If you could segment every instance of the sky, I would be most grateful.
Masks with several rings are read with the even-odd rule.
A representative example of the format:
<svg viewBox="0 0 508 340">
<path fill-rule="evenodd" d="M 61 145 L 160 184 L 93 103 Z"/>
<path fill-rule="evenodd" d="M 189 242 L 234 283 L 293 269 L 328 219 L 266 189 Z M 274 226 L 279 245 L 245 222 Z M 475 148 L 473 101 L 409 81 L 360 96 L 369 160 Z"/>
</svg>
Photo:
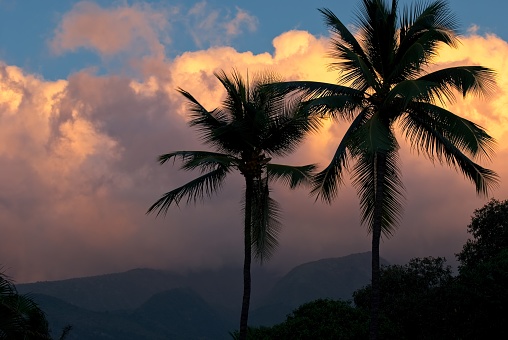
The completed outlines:
<svg viewBox="0 0 508 340">
<path fill-rule="evenodd" d="M 18 282 L 64 279 L 146 267 L 186 271 L 242 264 L 243 234 L 241 204 L 243 184 L 240 175 L 232 175 L 220 193 L 196 205 L 172 207 L 165 218 L 145 214 L 147 208 L 163 194 L 197 175 L 180 171 L 177 164 L 157 165 L 156 156 L 170 151 L 203 149 L 197 134 L 186 125 L 186 103 L 175 89 L 181 87 L 194 95 L 209 110 L 219 106 L 224 93 L 213 72 L 222 69 L 229 72 L 236 68 L 241 74 L 273 70 L 287 80 L 315 80 L 335 83 L 337 74 L 328 70 L 329 35 L 317 8 L 329 8 L 348 25 L 353 25 L 357 1 L 232 1 L 118 1 L 0 0 L 0 268 Z M 476 196 L 474 185 L 454 170 L 415 154 L 401 136 L 401 166 L 406 192 L 403 218 L 394 236 L 381 242 L 381 256 L 393 263 L 404 263 L 413 257 L 444 256 L 452 263 L 468 237 L 466 230 L 474 210 L 484 205 L 491 197 L 508 200 L 508 28 L 505 21 L 508 5 L 502 0 L 484 0 L 481 7 L 475 1 L 448 1 L 461 26 L 461 44 L 457 49 L 441 48 L 435 62 L 436 69 L 453 65 L 484 65 L 497 71 L 497 89 L 489 98 L 460 98 L 446 108 L 485 127 L 497 141 L 494 159 L 480 162 L 500 175 L 500 184 L 486 197 Z M 370 250 L 370 236 L 360 223 L 359 202 L 352 184 L 347 181 L 331 206 L 311 198 L 305 189 L 293 191 L 275 185 L 273 195 L 283 207 L 283 228 L 278 249 L 266 267 L 281 273 L 300 263 Z M 345 125 L 326 122 L 320 132 L 309 136 L 295 153 L 278 161 L 298 165 L 317 163 L 324 168 L 339 142 Z M 411 3 L 400 0 L 400 7 Z"/>
</svg>

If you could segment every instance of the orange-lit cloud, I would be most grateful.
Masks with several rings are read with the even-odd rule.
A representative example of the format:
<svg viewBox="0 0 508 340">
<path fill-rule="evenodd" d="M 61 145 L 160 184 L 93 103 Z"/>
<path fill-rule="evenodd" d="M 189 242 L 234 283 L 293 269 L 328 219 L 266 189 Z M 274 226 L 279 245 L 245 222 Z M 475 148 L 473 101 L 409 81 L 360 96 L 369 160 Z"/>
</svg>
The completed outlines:
<svg viewBox="0 0 508 340">
<path fill-rule="evenodd" d="M 239 52 L 230 47 L 217 47 L 181 54 L 171 60 L 143 58 L 134 51 L 133 67 L 142 70 L 140 80 L 118 75 L 97 75 L 88 70 L 78 72 L 63 80 L 48 81 L 14 66 L 0 64 L 0 207 L 0 257 L 11 275 L 18 281 L 53 279 L 123 270 L 138 267 L 172 268 L 181 270 L 241 262 L 242 238 L 240 201 L 243 184 L 240 176 L 233 176 L 218 197 L 198 205 L 171 209 L 165 219 L 145 215 L 146 209 L 164 192 L 181 184 L 194 176 L 169 165 L 157 166 L 156 156 L 167 151 L 202 149 L 198 137 L 186 124 L 186 108 L 182 97 L 174 89 L 182 86 L 210 110 L 220 104 L 224 92 L 212 72 L 221 69 L 229 71 L 234 67 L 245 75 L 264 70 L 276 71 L 285 78 L 335 82 L 337 75 L 327 70 L 327 40 L 302 31 L 289 31 L 274 37 L 274 53 Z M 395 236 L 381 245 L 381 255 L 394 262 L 402 262 L 414 256 L 442 255 L 452 258 L 467 238 L 465 229 L 473 210 L 487 201 L 475 195 L 473 185 L 452 170 L 411 153 L 405 142 L 401 141 L 403 179 L 407 189 L 407 202 L 403 221 Z M 283 269 L 300 262 L 370 250 L 370 239 L 360 222 L 357 196 L 350 184 L 346 183 L 336 201 L 330 206 L 314 201 L 305 190 L 293 192 L 275 185 L 274 196 L 283 204 L 284 224 L 279 250 L 268 265 Z M 508 150 L 507 75 L 508 44 L 497 37 L 472 35 L 462 38 L 462 43 L 457 50 L 442 49 L 436 67 L 458 64 L 482 64 L 498 71 L 498 89 L 489 100 L 478 98 L 458 99 L 449 109 L 484 126 L 498 140 L 497 155 L 489 166 L 501 175 L 501 186 L 491 194 L 501 199 L 508 199 Z M 163 53 L 158 21 L 148 22 L 153 13 L 148 8 L 136 6 L 107 9 L 83 1 L 64 17 L 53 41 L 56 50 L 61 52 L 82 47 L 92 48 L 105 55 L 128 51 L 133 41 L 140 38 L 153 48 L 153 53 Z M 342 136 L 344 126 L 328 122 L 318 134 L 311 135 L 295 154 L 280 161 L 292 164 L 327 163 Z M 93 13 L 106 25 L 113 19 L 124 27 L 123 31 L 112 27 L 110 36 L 103 37 L 77 27 L 89 27 L 87 21 Z M 238 22 L 248 23 L 237 10 Z M 107 40 L 117 38 L 117 42 L 108 45 Z M 234 18 L 211 22 L 232 22 Z"/>
</svg>

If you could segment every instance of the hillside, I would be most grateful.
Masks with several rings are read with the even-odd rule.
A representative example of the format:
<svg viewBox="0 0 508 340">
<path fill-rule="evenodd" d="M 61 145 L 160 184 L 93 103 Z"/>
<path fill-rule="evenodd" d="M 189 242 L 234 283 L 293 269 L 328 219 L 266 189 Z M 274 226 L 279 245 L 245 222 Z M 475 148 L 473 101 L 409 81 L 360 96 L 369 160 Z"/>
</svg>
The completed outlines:
<svg viewBox="0 0 508 340">
<path fill-rule="evenodd" d="M 224 268 L 219 270 L 209 270 L 183 274 L 151 269 L 136 269 L 127 272 L 57 281 L 22 284 L 18 286 L 19 293 L 32 293 L 46 313 L 55 334 L 67 324 L 73 325 L 70 339 L 226 339 L 228 332 L 236 327 L 240 308 L 242 285 L 241 268 Z M 351 299 L 353 292 L 370 282 L 370 251 L 337 258 L 324 259 L 299 265 L 280 278 L 262 268 L 256 268 L 253 274 L 253 290 L 250 325 L 271 325 L 282 321 L 295 307 L 318 298 Z"/>
</svg>

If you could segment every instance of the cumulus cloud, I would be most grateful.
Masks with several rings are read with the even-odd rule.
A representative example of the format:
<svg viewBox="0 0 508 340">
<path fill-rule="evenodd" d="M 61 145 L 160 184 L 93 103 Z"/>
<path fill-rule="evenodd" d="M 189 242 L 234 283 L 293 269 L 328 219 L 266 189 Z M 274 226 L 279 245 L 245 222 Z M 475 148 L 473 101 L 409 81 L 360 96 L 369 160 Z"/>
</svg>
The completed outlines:
<svg viewBox="0 0 508 340">
<path fill-rule="evenodd" d="M 274 53 L 239 52 L 230 47 L 216 47 L 182 54 L 170 61 L 161 59 L 156 64 L 139 59 L 145 70 L 141 80 L 118 75 L 98 75 L 86 69 L 60 81 L 48 81 L 14 66 L 0 64 L 0 161 L 2 165 L 0 180 L 0 257 L 12 276 L 18 281 L 57 279 L 125 270 L 135 267 L 154 267 L 184 270 L 242 263 L 242 234 L 240 201 L 243 184 L 240 176 L 233 175 L 217 198 L 198 205 L 171 209 L 165 219 L 145 215 L 146 210 L 160 195 L 192 178 L 193 174 L 178 171 L 178 167 L 156 165 L 156 156 L 169 151 L 202 149 L 197 136 L 186 124 L 186 107 L 182 98 L 174 89 L 182 86 L 210 110 L 220 104 L 224 91 L 212 73 L 220 68 L 229 72 L 234 65 L 242 74 L 269 69 L 279 72 L 285 78 L 335 82 L 337 74 L 327 71 L 327 40 L 302 31 L 288 31 L 273 39 Z M 452 170 L 411 153 L 405 143 L 401 142 L 403 180 L 407 188 L 407 201 L 403 222 L 393 238 L 382 243 L 380 253 L 393 263 L 407 261 L 410 257 L 431 255 L 453 257 L 467 238 L 465 228 L 474 209 L 480 207 L 488 199 L 475 196 L 473 185 Z M 280 247 L 268 266 L 284 270 L 300 262 L 370 250 L 370 237 L 360 223 L 357 196 L 350 183 L 346 183 L 336 201 L 331 206 L 314 201 L 305 190 L 293 191 L 276 186 L 273 194 L 282 204 L 284 215 Z M 483 64 L 498 71 L 499 90 L 489 99 L 460 99 L 448 109 L 482 124 L 500 142 L 493 163 L 486 165 L 500 173 L 502 182 L 493 195 L 502 199 L 508 197 L 508 185 L 503 181 L 508 175 L 508 125 L 506 112 L 508 76 L 504 71 L 508 54 L 508 44 L 494 35 L 465 37 L 457 50 L 442 49 L 436 67 L 454 64 Z M 318 134 L 311 135 L 295 154 L 282 160 L 288 164 L 327 163 L 344 132 L 345 125 L 327 122 Z M 90 45 L 99 50 L 101 44 Z"/>
<path fill-rule="evenodd" d="M 132 51 L 140 52 L 146 50 L 152 55 L 159 56 L 164 56 L 164 46 L 160 41 L 169 42 L 169 36 L 165 33 L 168 29 L 168 14 L 166 10 L 155 9 L 146 4 L 123 5 L 111 8 L 103 8 L 94 2 L 83 1 L 75 4 L 71 11 L 63 16 L 61 23 L 55 32 L 54 38 L 50 42 L 51 49 L 57 54 L 75 51 L 80 48 L 85 48 L 93 50 L 103 56 L 110 57 L 121 52 Z"/>
</svg>

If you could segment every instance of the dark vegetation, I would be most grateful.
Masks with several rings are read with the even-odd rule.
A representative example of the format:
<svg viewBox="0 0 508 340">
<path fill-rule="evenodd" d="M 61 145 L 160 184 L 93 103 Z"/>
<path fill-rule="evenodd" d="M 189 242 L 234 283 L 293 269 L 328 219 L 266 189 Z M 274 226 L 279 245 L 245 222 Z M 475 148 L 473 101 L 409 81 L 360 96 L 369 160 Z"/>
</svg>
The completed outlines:
<svg viewBox="0 0 508 340">
<path fill-rule="evenodd" d="M 26 294 L 20 294 L 13 283 L 7 276 L 0 272 L 0 340 L 52 340 L 50 329 L 45 313 L 35 301 L 33 296 Z M 63 340 L 72 327 L 66 324 L 62 329 L 59 339 Z"/>
<path fill-rule="evenodd" d="M 493 199 L 481 209 L 476 210 L 467 231 L 473 236 L 464 246 L 461 252 L 457 254 L 460 264 L 458 275 L 453 275 L 444 258 L 435 258 L 429 257 L 412 259 L 407 265 L 394 265 L 386 266 L 381 270 L 380 321 L 379 337 L 385 339 L 494 339 L 504 332 L 508 319 L 508 237 L 508 201 L 498 201 Z M 368 316 L 372 291 L 371 284 L 354 292 L 353 304 L 338 300 L 317 300 L 303 305 L 291 313 L 284 322 L 272 327 L 260 327 L 250 329 L 251 339 L 364 339 L 368 337 Z"/>
</svg>

